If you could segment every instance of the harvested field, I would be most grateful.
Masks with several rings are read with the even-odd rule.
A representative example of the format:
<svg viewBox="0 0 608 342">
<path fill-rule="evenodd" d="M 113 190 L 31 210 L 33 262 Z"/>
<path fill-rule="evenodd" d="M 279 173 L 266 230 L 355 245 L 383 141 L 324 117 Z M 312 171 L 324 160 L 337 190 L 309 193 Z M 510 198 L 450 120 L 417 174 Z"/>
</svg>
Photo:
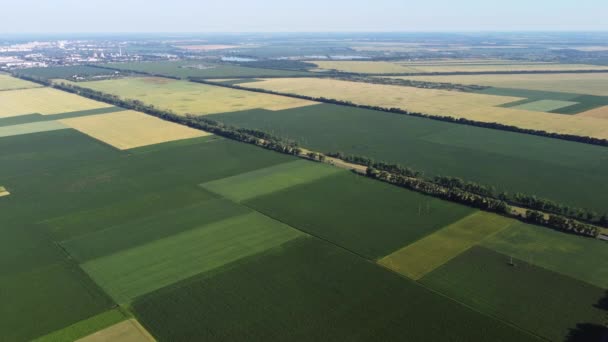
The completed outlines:
<svg viewBox="0 0 608 342">
<path fill-rule="evenodd" d="M 248 206 L 293 227 L 335 243 L 370 259 L 374 259 L 386 256 L 396 250 L 472 213 L 473 209 L 372 180 L 346 172 L 342 172 L 321 179 L 282 190 L 244 202 Z"/>
<path fill-rule="evenodd" d="M 141 326 L 137 320 L 133 319 L 129 319 L 99 331 L 83 338 L 77 340 L 77 342 L 105 342 L 109 341 L 116 342 L 152 342 L 156 340 Z"/>
<path fill-rule="evenodd" d="M 319 240 L 309 238 L 295 240 L 283 246 L 227 266 L 210 275 L 203 275 L 155 292 L 136 300 L 133 306 L 137 318 L 160 341 L 222 340 L 228 341 L 443 341 L 447 330 L 452 341 L 536 341 L 532 336 L 487 316 L 483 315 L 378 267 L 344 250 Z"/>
<path fill-rule="evenodd" d="M 31 82 L 16 78 L 6 74 L 0 73 L 0 91 L 12 90 L 19 89 L 34 88 L 41 87 L 41 85 Z"/>
<path fill-rule="evenodd" d="M 125 79 L 78 83 L 79 86 L 85 87 L 119 96 L 128 99 L 136 99 L 159 108 L 168 109 L 180 114 L 191 114 L 202 115 L 225 112 L 258 108 L 262 108 L 270 110 L 280 110 L 311 105 L 315 102 L 280 96 L 244 91 L 184 81 L 161 78 L 129 78 Z"/>
<path fill-rule="evenodd" d="M 572 329 L 576 329 L 579 324 L 590 324 L 601 325 L 605 318 L 605 311 L 599 307 L 606 293 L 604 289 L 532 265 L 517 259 L 513 259 L 514 266 L 510 264 L 511 257 L 480 247 L 474 247 L 422 278 L 421 282 L 433 289 L 484 313 L 507 321 L 526 330 L 533 332 L 551 341 L 566 341 Z M 584 341 L 593 341 L 600 340 L 598 336 L 588 337 Z"/>
<path fill-rule="evenodd" d="M 606 106 L 605 106 L 594 109 L 578 114 L 580 116 L 584 116 L 597 118 L 604 119 L 608 119 L 608 105 Z"/>
<path fill-rule="evenodd" d="M 127 303 L 137 297 L 195 275 L 212 270 L 226 264 L 282 244 L 303 234 L 285 225 L 257 213 L 253 212 L 248 214 L 237 216 L 189 230 L 166 238 L 86 262 L 80 266 L 118 303 Z"/>
<path fill-rule="evenodd" d="M 41 121 L 43 122 L 38 122 L 0 127 L 0 138 L 13 136 L 20 135 L 51 131 L 55 130 L 68 129 L 69 127 L 57 121 Z"/>
<path fill-rule="evenodd" d="M 301 184 L 313 182 L 314 181 L 339 172 L 344 172 L 341 169 L 322 164 L 302 160 L 298 160 L 293 162 L 285 163 L 263 169 L 256 170 L 251 172 L 202 184 L 200 185 L 208 190 L 219 194 L 232 200 L 239 202 L 278 191 Z"/>
<path fill-rule="evenodd" d="M 518 222 L 495 214 L 479 211 L 447 226 L 379 260 L 380 264 L 401 274 L 417 280 L 449 261 L 488 237 Z"/>
<path fill-rule="evenodd" d="M 322 97 L 348 101 L 358 104 L 377 106 L 388 108 L 395 107 L 415 112 L 425 113 L 430 115 L 449 116 L 484 122 L 495 122 L 527 129 L 544 130 L 544 131 L 608 139 L 608 131 L 605 121 L 599 118 L 571 115 L 557 115 L 550 113 L 537 112 L 498 107 L 500 105 L 521 100 L 521 98 L 418 88 L 353 82 L 325 79 L 303 78 L 294 79 L 284 78 L 282 79 L 269 79 L 259 82 L 242 84 L 246 87 L 259 88 L 314 97 Z"/>
<path fill-rule="evenodd" d="M 489 86 L 503 88 L 512 88 L 571 93 L 595 95 L 600 96 L 608 96 L 608 74 L 604 73 L 557 73 L 555 74 L 509 74 L 465 75 L 435 76 L 409 76 L 393 77 L 396 78 L 435 82 L 455 83 L 460 84 Z"/>
<path fill-rule="evenodd" d="M 510 63 L 487 61 L 482 61 L 466 63 L 449 63 L 444 61 L 412 62 L 399 61 L 395 62 L 373 61 L 315 61 L 311 63 L 315 63 L 320 69 L 354 73 L 384 74 L 413 73 L 465 72 L 519 71 L 555 71 L 578 70 L 608 70 L 608 66 L 603 66 L 579 64 L 535 63 L 529 63 L 527 64 L 514 62 Z"/>
<path fill-rule="evenodd" d="M 81 132 L 115 147 L 122 150 L 171 141 L 194 138 L 209 135 L 209 133 L 184 126 L 167 121 L 141 113 L 133 111 L 124 111 L 107 114 L 95 115 L 77 118 L 65 119 L 58 121 L 63 124 L 78 130 Z"/>
<path fill-rule="evenodd" d="M 108 107 L 112 107 L 111 105 L 91 100 L 72 94 L 50 88 L 36 88 L 19 90 L 5 91 L 0 91 L 0 118 L 10 117 L 28 114 L 38 113 L 44 115 L 48 115 L 102 108 Z"/>
</svg>

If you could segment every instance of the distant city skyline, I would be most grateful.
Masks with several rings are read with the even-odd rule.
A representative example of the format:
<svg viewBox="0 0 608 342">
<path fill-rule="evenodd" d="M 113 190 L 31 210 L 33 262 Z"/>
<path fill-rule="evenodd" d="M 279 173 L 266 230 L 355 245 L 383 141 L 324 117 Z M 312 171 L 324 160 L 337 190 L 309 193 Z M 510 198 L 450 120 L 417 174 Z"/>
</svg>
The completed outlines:
<svg viewBox="0 0 608 342">
<path fill-rule="evenodd" d="M 21 0 L 2 4 L 3 17 L 0 23 L 0 33 L 67 33 L 72 32 L 91 33 L 96 32 L 119 33 L 152 32 L 377 32 L 454 32 L 487 31 L 608 31 L 608 21 L 605 17 L 608 12 L 608 1 L 602 0 L 546 0 L 526 1 L 522 0 L 496 1 L 463 0 L 459 1 L 437 0 L 418 1 L 380 0 L 373 1 L 353 0 L 312 0 L 297 2 L 273 0 L 251 1 L 242 0 L 222 1 L 166 0 L 110 0 L 103 2 L 67 0 Z"/>
</svg>

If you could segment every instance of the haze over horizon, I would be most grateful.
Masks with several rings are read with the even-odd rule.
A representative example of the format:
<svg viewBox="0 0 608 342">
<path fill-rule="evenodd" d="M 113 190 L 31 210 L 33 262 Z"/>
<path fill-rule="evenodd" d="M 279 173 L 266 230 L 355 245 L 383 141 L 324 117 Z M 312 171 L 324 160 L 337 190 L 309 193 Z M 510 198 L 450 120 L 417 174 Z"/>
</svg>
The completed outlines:
<svg viewBox="0 0 608 342">
<path fill-rule="evenodd" d="M 275 0 L 252 1 L 236 0 L 230 2 L 183 0 L 176 0 L 169 2 L 158 0 L 137 0 L 113 1 L 100 4 L 95 2 L 67 0 L 44 1 L 40 0 L 24 0 L 4 5 L 3 13 L 10 13 L 0 23 L 0 33 L 90 33 L 195 32 L 456 32 L 481 31 L 608 31 L 608 21 L 604 19 L 608 10 L 608 2 L 596 0 L 571 1 L 567 0 L 541 0 L 533 2 L 518 0 L 499 3 L 486 1 L 468 0 L 459 1 L 458 6 L 447 0 L 433 0 L 422 2 L 391 0 L 380 0 L 372 3 L 360 0 L 339 0 L 328 2 L 317 0 L 294 3 Z"/>
</svg>

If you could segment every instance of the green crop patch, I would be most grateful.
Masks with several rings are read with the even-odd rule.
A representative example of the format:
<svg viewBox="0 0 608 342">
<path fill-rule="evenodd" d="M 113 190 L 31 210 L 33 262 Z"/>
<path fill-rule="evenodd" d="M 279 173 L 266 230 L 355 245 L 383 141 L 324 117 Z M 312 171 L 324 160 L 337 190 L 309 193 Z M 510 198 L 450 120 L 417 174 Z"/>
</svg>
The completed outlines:
<svg viewBox="0 0 608 342">
<path fill-rule="evenodd" d="M 330 241 L 372 259 L 384 256 L 473 212 L 471 208 L 440 200 L 349 173 L 339 173 L 310 183 L 297 186 L 244 202 L 247 205 L 265 214 L 311 234 Z"/>
<path fill-rule="evenodd" d="M 20 135 L 30 134 L 56 130 L 68 129 L 68 127 L 58 122 L 54 121 L 45 121 L 43 122 L 37 122 L 8 126 L 0 127 L 0 139 L 2 138 Z"/>
<path fill-rule="evenodd" d="M 454 299 L 492 316 L 503 319 L 552 341 L 566 340 L 571 329 L 575 329 L 578 324 L 602 324 L 605 312 L 596 306 L 603 297 L 605 290 L 568 277 L 563 276 L 516 259 L 511 263 L 510 257 L 481 247 L 474 247 L 423 278 L 422 283 Z"/>
<path fill-rule="evenodd" d="M 452 341 L 535 341 L 532 336 L 472 310 L 380 268 L 344 250 L 313 238 L 296 240 L 283 246 L 229 265 L 211 275 L 199 276 L 147 295 L 135 301 L 133 307 L 138 320 L 160 341 L 222 340 L 227 341 L 398 341 L 443 341 L 448 331 Z"/>
<path fill-rule="evenodd" d="M 110 70 L 89 66 L 65 66 L 33 68 L 20 69 L 17 73 L 32 77 L 36 77 L 46 79 L 73 79 L 78 77 L 85 78 L 100 76 L 114 76 L 117 72 Z"/>
<path fill-rule="evenodd" d="M 2 339 L 9 341 L 25 341 L 47 334 L 98 314 L 111 308 L 113 303 L 83 272 L 74 265 L 67 262 L 59 262 L 51 265 L 15 275 L 0 277 L 0 281 L 2 304 L 0 308 L 0 317 L 3 327 L 11 327 L 2 329 Z"/>
<path fill-rule="evenodd" d="M 524 104 L 521 104 L 516 106 L 512 106 L 511 108 L 523 110 L 535 111 L 544 112 L 549 112 L 561 109 L 562 108 L 571 106 L 579 104 L 577 102 L 557 100 L 538 100 Z"/>
<path fill-rule="evenodd" d="M 578 103 L 570 106 L 564 107 L 551 111 L 552 113 L 567 114 L 576 114 L 580 113 L 608 105 L 608 96 L 580 95 L 572 100 Z"/>
<path fill-rule="evenodd" d="M 438 231 L 379 260 L 379 263 L 392 270 L 416 280 L 444 264 L 488 237 L 518 222 L 495 214 L 479 211 L 447 226 Z"/>
<path fill-rule="evenodd" d="M 123 220 L 121 223 L 87 235 L 63 242 L 62 246 L 76 259 L 81 263 L 132 248 L 183 232 L 193 228 L 247 213 L 248 209 L 225 200 L 209 200 L 183 207 L 166 210 L 153 214 L 153 208 L 146 207 L 148 214 L 140 213 L 137 219 Z"/>
<path fill-rule="evenodd" d="M 51 121 L 70 118 L 93 115 L 111 113 L 120 111 L 124 111 L 125 109 L 118 107 L 105 107 L 103 108 L 95 109 L 71 112 L 50 115 L 32 114 L 23 115 L 11 117 L 3 118 L 0 119 L 0 127 L 32 123 L 36 122 Z"/>
<path fill-rule="evenodd" d="M 16 78 L 6 74 L 0 73 L 0 91 L 14 90 L 19 89 L 33 88 L 40 87 L 41 85 L 31 82 Z"/>
<path fill-rule="evenodd" d="M 563 274 L 602 288 L 608 288 L 608 264 L 600 261 L 608 259 L 608 249 L 605 242 L 599 240 L 576 236 L 522 223 L 518 223 L 482 241 L 481 245 L 485 247 L 555 272 Z"/>
<path fill-rule="evenodd" d="M 251 199 L 259 196 L 268 194 L 300 184 L 308 183 L 339 172 L 344 172 L 344 170 L 323 164 L 299 160 L 270 167 L 202 184 L 203 188 L 221 195 L 232 200 L 239 202 Z"/>
<path fill-rule="evenodd" d="M 194 60 L 192 61 L 170 61 L 154 62 L 118 63 L 99 65 L 101 66 L 128 71 L 133 71 L 173 77 L 186 78 L 192 77 L 203 78 L 222 78 L 245 77 L 265 77 L 282 76 L 287 77 L 291 76 L 314 75 L 314 73 L 302 72 L 302 71 L 284 70 L 254 68 L 229 65 L 215 64 Z"/>
<path fill-rule="evenodd" d="M 203 272 L 209 271 L 228 263 L 263 251 L 298 237 L 301 233 L 285 225 L 257 213 L 253 212 L 195 228 L 166 238 L 107 256 L 89 261 L 80 266 L 108 293 L 119 303 L 125 303 L 139 296 Z"/>
<path fill-rule="evenodd" d="M 119 309 L 112 309 L 64 328 L 33 340 L 33 342 L 60 342 L 75 341 L 86 336 L 125 320 L 127 318 L 123 312 Z"/>
<path fill-rule="evenodd" d="M 375 160 L 404 165 L 424 172 L 427 176 L 448 175 L 494 187 L 499 191 L 527 193 L 577 207 L 588 208 L 601 213 L 608 212 L 608 186 L 604 175 L 608 173 L 608 151 L 603 147 L 536 136 L 450 123 L 434 120 L 356 108 L 323 104 L 275 112 L 271 111 L 255 110 L 214 115 L 209 118 L 237 127 L 259 129 L 297 142 L 304 147 L 321 152 L 340 152 L 368 157 Z"/>
<path fill-rule="evenodd" d="M 151 192 L 142 194 L 138 196 L 129 196 L 125 199 L 111 203 L 107 205 L 72 213 L 43 221 L 49 227 L 53 237 L 58 241 L 70 240 L 81 236 L 124 224 L 128 224 L 138 219 L 146 220 L 151 213 L 155 217 L 166 215 L 165 212 L 175 211 L 185 206 L 210 200 L 214 198 L 211 194 L 191 186 L 184 186 L 160 192 Z"/>
</svg>

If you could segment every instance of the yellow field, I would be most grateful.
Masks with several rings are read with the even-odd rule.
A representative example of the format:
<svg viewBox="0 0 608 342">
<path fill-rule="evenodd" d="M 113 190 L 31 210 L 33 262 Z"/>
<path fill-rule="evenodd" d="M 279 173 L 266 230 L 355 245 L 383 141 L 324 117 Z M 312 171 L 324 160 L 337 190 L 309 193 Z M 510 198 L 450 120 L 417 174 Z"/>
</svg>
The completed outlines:
<svg viewBox="0 0 608 342">
<path fill-rule="evenodd" d="M 495 214 L 479 211 L 451 224 L 432 234 L 385 257 L 379 260 L 380 264 L 401 274 L 417 280 L 444 264 L 488 237 L 508 227 L 516 221 Z"/>
<path fill-rule="evenodd" d="M 608 119 L 608 106 L 605 106 L 597 108 L 578 114 L 576 115 L 578 116 L 582 116 L 598 118 L 603 119 Z"/>
<path fill-rule="evenodd" d="M 62 123 L 92 137 L 122 150 L 177 140 L 199 137 L 209 135 L 209 133 L 166 121 L 141 113 L 133 111 L 123 111 L 114 113 L 88 116 L 68 119 L 58 120 Z"/>
<path fill-rule="evenodd" d="M 519 100 L 519 98 L 450 91 L 344 81 L 328 79 L 306 78 L 299 78 L 293 79 L 284 78 L 280 79 L 266 79 L 259 82 L 245 83 L 241 85 L 245 87 L 259 88 L 314 97 L 323 97 L 352 102 L 358 104 L 377 106 L 388 108 L 394 107 L 425 114 L 469 119 L 484 122 L 495 122 L 530 129 L 608 139 L 608 123 L 604 119 L 593 117 L 577 115 L 558 115 L 550 113 L 536 112 L 509 108 L 495 107 L 498 105 Z"/>
<path fill-rule="evenodd" d="M 385 74 L 396 73 L 421 73 L 444 72 L 477 72 L 500 71 L 530 71 L 534 70 L 545 71 L 578 70 L 608 70 L 608 66 L 587 65 L 579 64 L 524 63 L 513 62 L 508 64 L 503 61 L 497 62 L 493 61 L 461 63 L 447 63 L 444 61 L 433 61 L 423 62 L 417 61 L 411 62 L 357 61 L 315 61 L 311 63 L 315 63 L 320 69 L 332 70 L 336 70 L 344 72 Z"/>
<path fill-rule="evenodd" d="M 10 191 L 9 193 L 4 187 L 0 186 L 0 197 L 2 197 L 10 195 Z"/>
<path fill-rule="evenodd" d="M 79 342 L 145 342 L 156 341 L 135 319 L 130 319 L 114 325 L 76 341 Z"/>
<path fill-rule="evenodd" d="M 19 79 L 6 74 L 0 73 L 0 91 L 7 90 L 20 89 L 31 88 L 42 87 L 35 83 Z"/>
<path fill-rule="evenodd" d="M 50 88 L 37 88 L 18 90 L 4 91 L 0 91 L 0 118 L 7 117 L 38 113 L 44 115 L 49 115 L 70 112 L 110 107 L 111 105 L 91 100 L 72 94 Z"/>
<path fill-rule="evenodd" d="M 608 96 L 608 73 L 594 73 L 570 74 L 564 73 L 562 74 L 514 74 L 502 75 L 498 74 L 492 75 L 465 75 L 443 76 L 403 76 L 389 77 L 393 78 L 437 82 L 453 83 L 471 85 L 478 85 L 509 88 L 516 88 L 545 91 L 565 92 L 603 96 Z"/>
<path fill-rule="evenodd" d="M 114 94 L 127 99 L 136 99 L 163 109 L 169 109 L 179 114 L 193 114 L 202 115 L 246 110 L 260 108 L 271 110 L 279 110 L 300 107 L 315 104 L 314 102 L 280 96 L 245 91 L 209 85 L 163 78 L 147 77 L 149 78 L 128 78 L 90 82 L 82 82 L 77 85 L 108 93 Z"/>
</svg>

